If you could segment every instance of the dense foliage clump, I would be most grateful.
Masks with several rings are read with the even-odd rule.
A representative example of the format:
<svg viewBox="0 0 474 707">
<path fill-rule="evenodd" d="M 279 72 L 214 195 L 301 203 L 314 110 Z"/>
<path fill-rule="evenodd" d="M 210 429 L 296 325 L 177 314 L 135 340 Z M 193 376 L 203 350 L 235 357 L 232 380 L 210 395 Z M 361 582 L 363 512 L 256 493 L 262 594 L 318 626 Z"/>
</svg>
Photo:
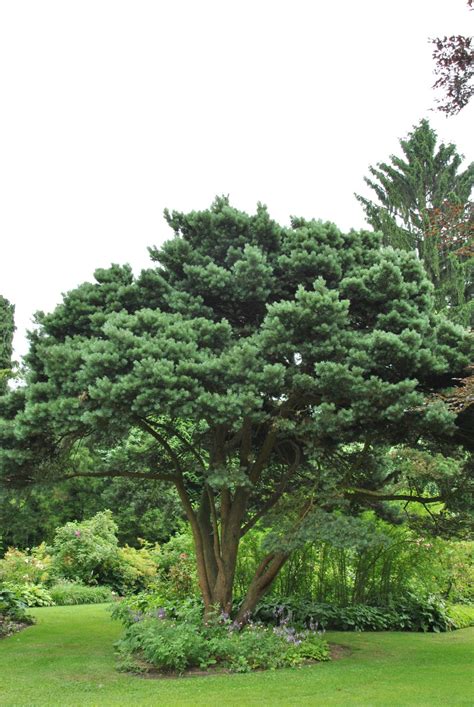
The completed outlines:
<svg viewBox="0 0 474 707">
<path fill-rule="evenodd" d="M 33 623 L 33 619 L 28 615 L 25 609 L 25 603 L 19 598 L 15 592 L 0 584 L 0 638 L 8 636 L 24 627 Z"/>
<path fill-rule="evenodd" d="M 308 661 L 329 660 L 329 648 L 321 633 L 314 628 L 297 630 L 284 622 L 273 628 L 247 621 L 244 629 L 224 613 L 208 615 L 206 622 L 202 623 L 202 612 L 200 604 L 184 603 L 169 612 L 165 607 L 149 608 L 144 611 L 132 609 L 129 602 L 123 602 L 114 608 L 113 615 L 127 626 L 124 635 L 117 645 L 121 660 L 121 669 L 146 671 L 153 667 L 164 672 L 175 671 L 180 673 L 195 668 L 205 670 L 211 667 L 226 669 L 232 672 L 247 672 L 251 670 L 296 666 Z"/>
</svg>

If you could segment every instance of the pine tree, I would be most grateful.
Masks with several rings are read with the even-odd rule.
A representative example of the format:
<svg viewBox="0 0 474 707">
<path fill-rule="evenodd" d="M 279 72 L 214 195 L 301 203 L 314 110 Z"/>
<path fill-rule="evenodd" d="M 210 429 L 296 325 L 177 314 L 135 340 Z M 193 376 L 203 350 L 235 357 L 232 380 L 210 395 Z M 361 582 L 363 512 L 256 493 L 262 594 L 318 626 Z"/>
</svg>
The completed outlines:
<svg viewBox="0 0 474 707">
<path fill-rule="evenodd" d="M 364 180 L 376 195 L 376 202 L 360 195 L 355 195 L 363 206 L 369 223 L 383 234 L 383 244 L 416 251 L 435 287 L 435 299 L 438 310 L 443 311 L 451 318 L 465 324 L 471 322 L 473 311 L 473 212 L 470 197 L 474 183 L 474 162 L 461 172 L 462 157 L 453 144 L 437 144 L 437 135 L 426 120 L 422 120 L 405 139 L 400 140 L 403 157 L 392 155 L 389 162 L 383 162 L 369 168 L 371 177 Z"/>
<path fill-rule="evenodd" d="M 135 278 L 128 266 L 96 271 L 96 281 L 73 289 L 50 315 L 38 315 L 38 327 L 31 335 L 26 384 L 0 399 L 0 478 L 18 485 L 45 478 L 119 477 L 165 481 L 175 487 L 194 538 L 200 588 L 207 612 L 215 605 L 231 610 L 240 539 L 261 521 L 275 529 L 238 612 L 241 621 L 267 591 L 296 544 L 313 538 L 325 514 L 391 501 L 434 503 L 444 499 L 426 480 L 400 480 L 379 462 L 384 450 L 392 445 L 447 432 L 454 418 L 442 402 L 424 405 L 427 393 L 445 388 L 469 363 L 473 343 L 465 330 L 434 314 L 431 285 L 414 253 L 381 248 L 379 234 L 366 231 L 343 233 L 332 224 L 294 218 L 289 229 L 275 223 L 262 205 L 253 216 L 239 211 L 221 197 L 206 212 L 165 213 L 175 236 L 150 252 L 155 265 Z M 77 468 L 77 446 L 94 451 L 92 469 Z M 351 525 L 345 521 L 340 530 L 344 534 Z"/>
</svg>

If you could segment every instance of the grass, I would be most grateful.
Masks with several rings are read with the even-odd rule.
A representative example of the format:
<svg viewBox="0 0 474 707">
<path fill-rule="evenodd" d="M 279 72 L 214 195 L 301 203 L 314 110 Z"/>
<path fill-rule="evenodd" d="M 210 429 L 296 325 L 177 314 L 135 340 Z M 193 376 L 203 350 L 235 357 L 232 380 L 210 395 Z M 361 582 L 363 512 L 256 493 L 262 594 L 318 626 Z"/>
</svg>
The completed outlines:
<svg viewBox="0 0 474 707">
<path fill-rule="evenodd" d="M 2 706 L 73 705 L 164 705 L 240 705 L 325 705 L 417 705 L 473 705 L 473 688 L 474 628 L 443 634 L 371 633 L 362 634 L 329 632 L 328 639 L 351 648 L 351 654 L 337 661 L 297 669 L 251 674 L 152 680 L 121 674 L 114 670 L 113 644 L 121 632 L 121 626 L 110 619 L 105 605 L 35 608 L 36 625 L 0 642 L 0 702 Z"/>
</svg>

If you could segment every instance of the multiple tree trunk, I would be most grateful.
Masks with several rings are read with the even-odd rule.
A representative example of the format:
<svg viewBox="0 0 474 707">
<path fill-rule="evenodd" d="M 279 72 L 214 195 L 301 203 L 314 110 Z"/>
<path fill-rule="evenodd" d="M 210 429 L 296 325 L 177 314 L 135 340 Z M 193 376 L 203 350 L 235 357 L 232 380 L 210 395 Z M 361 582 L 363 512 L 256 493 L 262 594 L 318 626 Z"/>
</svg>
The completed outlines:
<svg viewBox="0 0 474 707">
<path fill-rule="evenodd" d="M 195 512 L 190 503 L 183 485 L 176 484 L 190 523 L 194 540 L 198 577 L 206 614 L 210 613 L 217 607 L 227 614 L 232 610 L 234 581 L 243 523 L 247 507 L 249 492 L 243 489 L 238 489 L 231 502 L 229 491 L 221 492 L 221 519 L 218 523 L 215 505 L 214 492 L 207 488 L 202 494 L 199 510 Z M 270 586 L 289 556 L 286 552 L 270 552 L 262 560 L 258 566 L 236 617 L 238 623 L 244 624 Z"/>
</svg>

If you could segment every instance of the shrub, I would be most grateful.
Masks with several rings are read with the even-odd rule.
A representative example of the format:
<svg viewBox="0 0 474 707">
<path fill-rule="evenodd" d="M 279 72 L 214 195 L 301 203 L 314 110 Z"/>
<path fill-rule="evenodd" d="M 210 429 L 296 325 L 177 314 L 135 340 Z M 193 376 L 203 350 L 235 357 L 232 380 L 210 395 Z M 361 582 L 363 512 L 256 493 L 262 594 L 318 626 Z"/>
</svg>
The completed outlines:
<svg viewBox="0 0 474 707">
<path fill-rule="evenodd" d="M 474 625 L 474 606 L 472 605 L 455 604 L 447 606 L 447 612 L 456 629 L 466 628 Z"/>
<path fill-rule="evenodd" d="M 10 635 L 24 626 L 33 623 L 33 619 L 26 614 L 25 605 L 17 596 L 14 592 L 0 584 L 0 637 L 4 637 Z"/>
<path fill-rule="evenodd" d="M 391 630 L 402 630 L 440 632 L 451 630 L 454 626 L 453 622 L 449 616 L 445 603 L 434 597 L 429 597 L 425 599 L 419 599 L 410 595 L 406 600 L 397 602 L 393 607 L 397 614 L 397 618 Z"/>
<path fill-rule="evenodd" d="M 70 522 L 56 531 L 52 547 L 54 569 L 57 575 L 70 580 L 77 580 L 86 584 L 102 582 L 111 575 L 116 564 L 118 552 L 117 528 L 110 511 L 103 511 L 96 514 L 92 519 L 80 522 Z"/>
<path fill-rule="evenodd" d="M 148 662 L 164 671 L 175 671 L 182 672 L 187 668 L 198 666 L 202 668 L 207 668 L 211 664 L 212 648 L 205 636 L 201 635 L 193 624 L 181 623 L 171 620 L 158 621 L 154 618 L 148 618 L 129 626 L 124 637 L 120 643 L 120 648 L 122 652 L 126 649 L 132 654 L 139 653 Z"/>
<path fill-rule="evenodd" d="M 56 605 L 64 605 L 91 604 L 109 602 L 113 600 L 114 595 L 111 589 L 105 586 L 88 586 L 80 583 L 64 580 L 52 586 L 49 591 L 51 597 Z"/>
<path fill-rule="evenodd" d="M 315 630 L 298 631 L 286 625 L 273 628 L 255 624 L 250 624 L 241 630 L 225 615 L 216 616 L 203 624 L 202 617 L 202 607 L 195 602 L 189 602 L 173 608 L 174 614 L 169 614 L 164 606 L 152 609 L 148 606 L 146 612 L 135 609 L 138 603 L 128 599 L 113 608 L 113 617 L 121 619 L 126 626 L 125 634 L 117 645 L 122 661 L 122 667 L 133 668 L 133 658 L 147 662 L 135 663 L 135 669 L 147 669 L 146 663 L 164 672 L 171 671 L 182 672 L 196 667 L 203 669 L 213 666 L 225 668 L 233 672 L 246 672 L 252 670 L 298 665 L 308 660 L 326 660 L 330 657 L 327 644 Z M 143 608 L 143 600 L 138 602 Z"/>
<path fill-rule="evenodd" d="M 157 565 L 155 559 L 157 550 L 156 547 L 142 547 L 138 549 L 126 545 L 118 549 L 117 558 L 117 563 L 115 571 L 116 577 L 115 585 L 122 593 L 131 590 L 135 591 L 144 589 L 156 578 L 157 572 Z"/>
<path fill-rule="evenodd" d="M 2 585 L 0 588 L 0 615 L 9 617 L 15 619 L 22 620 L 26 615 L 24 604 L 12 590 Z"/>
<path fill-rule="evenodd" d="M 126 626 L 130 625 L 148 616 L 173 618 L 198 624 L 202 622 L 202 618 L 204 607 L 201 599 L 192 597 L 182 601 L 170 599 L 158 591 L 146 591 L 130 595 L 115 602 L 111 608 L 112 618 L 118 620 Z"/>
<path fill-rule="evenodd" d="M 299 632 L 292 627 L 270 629 L 264 626 L 251 624 L 239 632 L 231 632 L 220 644 L 218 650 L 223 651 L 225 664 L 233 672 L 245 672 L 258 669 L 272 669 L 288 666 L 297 666 L 309 660 L 325 661 L 329 659 L 329 652 L 327 644 L 320 636 L 310 631 Z"/>
<path fill-rule="evenodd" d="M 127 546 L 119 549 L 117 537 L 117 528 L 110 511 L 98 512 L 91 520 L 71 522 L 57 529 L 52 548 L 54 569 L 56 577 L 91 585 L 99 584 L 108 585 L 120 593 L 144 588 L 155 578 L 157 571 L 156 556 L 158 547 L 149 545 L 138 549 Z"/>
<path fill-rule="evenodd" d="M 4 587 L 12 592 L 19 600 L 23 604 L 28 607 L 32 607 L 51 606 L 55 603 L 47 589 L 40 585 L 29 583 L 23 583 L 5 582 Z"/>
<path fill-rule="evenodd" d="M 195 555 L 191 533 L 186 529 L 172 537 L 167 543 L 162 545 L 160 549 L 158 578 L 161 593 L 171 598 L 177 599 L 185 599 L 191 596 L 200 596 L 197 579 Z"/>
<path fill-rule="evenodd" d="M 52 557 L 47 553 L 45 544 L 43 543 L 39 546 L 31 549 L 31 551 L 22 551 L 16 548 L 9 548 L 5 554 L 4 558 L 0 560 L 0 582 L 29 583 L 33 583 L 37 584 L 46 582 L 49 578 L 52 561 Z"/>
</svg>

